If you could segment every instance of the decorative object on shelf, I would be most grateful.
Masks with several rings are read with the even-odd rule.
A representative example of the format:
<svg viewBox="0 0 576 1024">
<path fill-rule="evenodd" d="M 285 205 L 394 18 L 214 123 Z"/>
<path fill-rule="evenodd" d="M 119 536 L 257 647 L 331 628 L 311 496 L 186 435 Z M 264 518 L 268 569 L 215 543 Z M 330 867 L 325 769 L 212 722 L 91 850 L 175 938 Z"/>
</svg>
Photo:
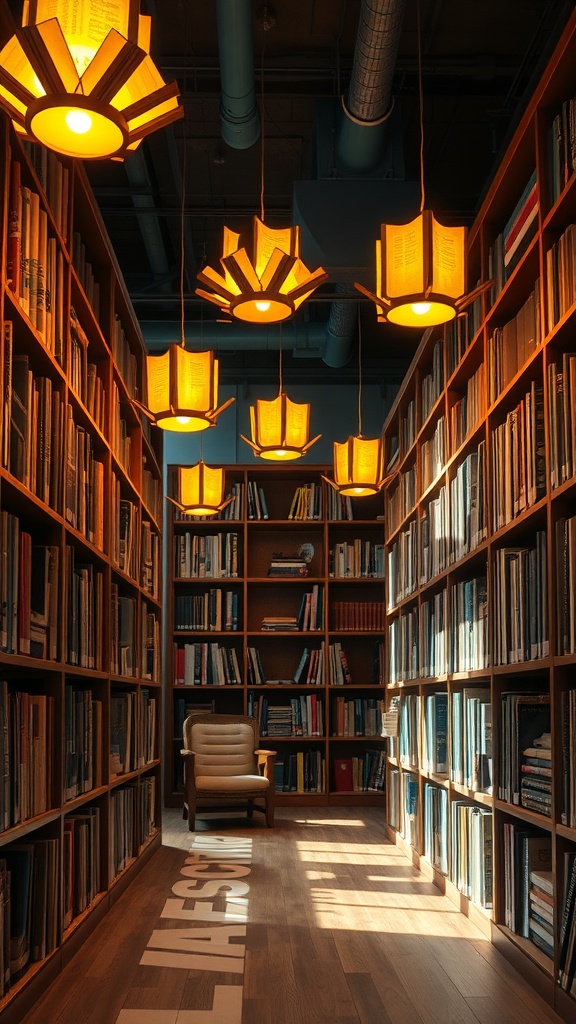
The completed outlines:
<svg viewBox="0 0 576 1024">
<path fill-rule="evenodd" d="M 199 463 L 189 467 L 179 466 L 177 480 L 177 498 L 168 495 L 168 499 L 184 514 L 196 516 L 212 516 L 223 510 L 232 500 L 232 496 L 225 498 L 225 488 L 224 469 L 208 467 L 200 456 Z"/>
<path fill-rule="evenodd" d="M 151 17 L 139 14 L 139 0 L 120 0 L 112 6 L 99 0 L 83 0 L 82 4 L 71 4 L 61 0 L 33 0 L 23 5 L 22 27 L 11 37 L 0 54 L 0 102 L 12 120 L 16 131 L 28 139 L 65 155 L 82 159 L 114 158 L 122 159 L 149 134 L 181 117 L 184 109 L 178 103 L 179 88 L 176 82 L 166 84 L 150 56 Z"/>
<path fill-rule="evenodd" d="M 334 442 L 333 448 L 334 458 L 334 482 L 326 476 L 322 478 L 342 496 L 360 497 L 377 494 L 387 480 L 383 477 L 384 469 L 383 446 L 380 438 L 369 439 L 362 436 L 361 404 L 362 394 L 361 369 L 361 332 L 360 317 L 358 317 L 359 382 L 358 395 L 358 435 L 350 436 L 344 443 Z"/>
<path fill-rule="evenodd" d="M 264 114 L 263 89 L 264 76 L 262 66 L 261 125 L 261 174 L 260 217 L 253 216 L 251 235 L 249 231 L 237 233 L 224 226 L 222 254 L 219 260 L 221 271 L 207 265 L 198 274 L 198 280 L 207 288 L 197 288 L 196 293 L 216 305 L 226 314 L 241 321 L 264 325 L 280 322 L 292 317 L 316 288 L 328 279 L 328 274 L 320 267 L 311 273 L 300 258 L 300 238 L 298 226 L 276 229 L 266 226 L 264 208 Z"/>
<path fill-rule="evenodd" d="M 466 294 L 466 247 L 467 229 L 463 227 L 451 227 L 440 224 L 430 209 L 425 209 L 422 70 L 421 51 L 420 6 L 417 2 L 418 32 L 418 69 L 420 137 L 420 173 L 421 201 L 418 215 L 407 224 L 381 224 L 380 238 L 376 243 L 376 293 L 372 292 L 356 281 L 354 286 L 376 304 L 378 322 L 388 322 L 407 327 L 426 328 L 444 323 L 453 319 L 482 291 L 491 286 L 485 283 L 472 293 Z"/>
<path fill-rule="evenodd" d="M 242 439 L 250 446 L 256 456 L 272 461 L 290 461 L 302 457 L 321 436 L 319 435 L 308 441 L 310 410 L 310 403 L 293 403 L 282 389 L 282 338 L 280 338 L 279 353 L 279 392 L 277 398 L 270 401 L 256 399 L 255 406 L 250 406 L 250 416 L 252 441 L 241 434 Z"/>
</svg>

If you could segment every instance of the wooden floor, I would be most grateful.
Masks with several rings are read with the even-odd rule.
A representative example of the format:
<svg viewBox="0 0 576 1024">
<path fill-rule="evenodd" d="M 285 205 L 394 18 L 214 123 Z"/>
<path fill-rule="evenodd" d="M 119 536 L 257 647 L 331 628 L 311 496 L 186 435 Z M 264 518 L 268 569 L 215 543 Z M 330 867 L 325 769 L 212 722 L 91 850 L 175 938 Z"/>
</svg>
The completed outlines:
<svg viewBox="0 0 576 1024">
<path fill-rule="evenodd" d="M 282 809 L 277 812 L 275 829 L 267 830 L 261 817 L 206 822 L 206 829 L 191 835 L 176 811 L 165 812 L 163 848 L 155 854 L 23 1024 L 457 1024 L 551 1024 L 559 1020 L 492 946 L 385 838 L 379 809 Z M 223 910 L 222 880 L 227 873 L 229 890 L 225 922 L 178 920 L 175 901 L 195 886 L 198 899 L 185 902 L 203 913 Z M 215 836 L 224 850 L 218 858 L 209 847 Z"/>
</svg>

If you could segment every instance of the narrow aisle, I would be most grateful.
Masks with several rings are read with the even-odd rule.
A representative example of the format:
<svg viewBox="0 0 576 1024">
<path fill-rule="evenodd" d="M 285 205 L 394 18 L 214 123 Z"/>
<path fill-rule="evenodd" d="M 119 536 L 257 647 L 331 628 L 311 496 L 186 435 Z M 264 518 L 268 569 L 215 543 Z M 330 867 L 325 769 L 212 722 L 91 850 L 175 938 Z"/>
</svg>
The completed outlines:
<svg viewBox="0 0 576 1024">
<path fill-rule="evenodd" d="M 559 1019 L 467 919 L 386 840 L 380 810 L 365 808 L 280 808 L 273 831 L 265 828 L 257 816 L 249 826 L 245 817 L 206 821 L 206 829 L 190 834 L 178 811 L 165 811 L 163 847 L 145 867 L 22 1024 L 458 1024 L 561 1024 Z"/>
</svg>

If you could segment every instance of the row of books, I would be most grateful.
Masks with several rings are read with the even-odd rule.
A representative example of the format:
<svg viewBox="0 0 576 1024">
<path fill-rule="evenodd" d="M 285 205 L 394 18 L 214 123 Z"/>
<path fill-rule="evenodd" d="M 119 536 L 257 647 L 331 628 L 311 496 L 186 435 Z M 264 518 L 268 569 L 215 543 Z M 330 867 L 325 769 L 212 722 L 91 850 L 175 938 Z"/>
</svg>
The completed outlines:
<svg viewBox="0 0 576 1024">
<path fill-rule="evenodd" d="M 573 990 L 574 980 L 576 969 L 576 853 L 567 850 L 563 856 L 563 893 L 561 905 L 562 914 L 559 941 L 558 974 L 558 981 L 562 988 L 567 991 Z"/>
<path fill-rule="evenodd" d="M 506 386 L 526 362 L 541 343 L 539 282 L 537 280 L 534 288 L 515 317 L 503 326 L 495 329 L 488 342 L 488 396 L 490 405 L 496 401 Z"/>
<path fill-rule="evenodd" d="M 137 691 L 113 690 L 110 695 L 110 771 L 113 776 L 123 775 L 142 767 L 154 760 L 157 756 L 157 700 L 147 688 L 143 687 Z"/>
<path fill-rule="evenodd" d="M 548 434 L 550 441 L 550 484 L 552 491 L 573 477 L 576 466 L 576 410 L 574 406 L 576 399 L 576 353 L 563 353 L 561 362 L 551 362 L 548 367 Z"/>
<path fill-rule="evenodd" d="M 138 669 L 136 655 L 136 646 L 137 642 L 136 633 L 137 620 L 136 609 L 136 599 L 127 594 L 122 593 L 117 583 L 113 582 L 111 586 L 111 606 L 110 669 L 113 674 L 125 676 L 136 677 Z"/>
<path fill-rule="evenodd" d="M 420 449 L 420 490 L 423 494 L 432 484 L 443 470 L 446 464 L 447 452 L 446 421 L 445 416 L 439 416 L 435 428 L 431 436 L 422 442 Z"/>
<path fill-rule="evenodd" d="M 562 824 L 572 828 L 576 827 L 576 689 L 570 689 L 561 693 L 561 732 L 562 772 L 563 778 L 562 787 L 561 818 Z"/>
<path fill-rule="evenodd" d="M 136 354 L 139 350 L 135 341 L 135 350 L 133 350 L 119 315 L 115 311 L 111 334 L 111 345 L 114 361 L 130 398 L 136 399 L 140 398 L 139 389 L 139 376 L 138 359 Z M 115 403 L 113 398 L 112 407 Z"/>
<path fill-rule="evenodd" d="M 7 653 L 28 655 L 53 659 L 57 658 L 59 611 L 59 548 L 54 545 L 34 545 L 32 535 L 21 528 L 19 517 L 0 509 L 0 555 L 2 559 L 3 571 L 0 577 L 0 648 Z"/>
<path fill-rule="evenodd" d="M 493 302 L 529 247 L 536 234 L 539 208 L 539 185 L 535 169 L 529 177 L 502 231 L 495 239 L 489 250 L 489 279 L 494 279 L 495 283 L 492 289 L 491 298 Z"/>
<path fill-rule="evenodd" d="M 1 681 L 0 686 L 0 752 L 4 768 L 2 782 L 0 786 L 0 824 L 5 829 L 49 810 L 52 804 L 53 768 L 52 726 L 54 706 L 53 695 L 23 690 L 11 690 L 7 681 Z"/>
<path fill-rule="evenodd" d="M 422 602 L 420 609 L 420 631 L 419 660 L 419 671 L 422 678 L 440 677 L 448 672 L 448 653 L 446 643 L 446 637 L 448 620 L 447 605 L 447 593 L 445 589 L 434 594 L 431 598 Z"/>
<path fill-rule="evenodd" d="M 459 800 L 453 800 L 450 805 L 450 846 L 449 877 L 461 893 L 477 905 L 488 909 L 492 907 L 493 895 L 493 818 L 491 810 Z"/>
<path fill-rule="evenodd" d="M 257 718 L 260 726 L 260 735 L 265 737 L 312 736 L 324 736 L 324 711 L 322 702 L 315 693 L 302 694 L 291 698 L 284 704 L 272 703 L 267 696 L 256 696 L 252 690 L 248 696 L 248 713 Z"/>
<path fill-rule="evenodd" d="M 386 760 L 385 750 L 367 749 L 361 754 L 354 756 L 333 758 L 333 769 L 334 787 L 336 792 L 365 792 L 370 791 L 383 792 L 385 788 Z"/>
<path fill-rule="evenodd" d="M 75 688 L 71 685 L 65 685 L 64 723 L 65 747 L 64 778 L 64 800 L 71 800 L 102 785 L 102 763 L 103 709 L 102 700 L 95 698 L 92 690 Z"/>
<path fill-rule="evenodd" d="M 321 482 L 312 481 L 296 487 L 290 506 L 288 514 L 288 520 L 317 520 L 322 518 L 323 514 L 323 490 Z"/>
<path fill-rule="evenodd" d="M 388 773 L 387 783 L 388 787 L 388 821 L 392 828 L 399 833 L 406 842 L 417 848 L 419 843 L 418 815 L 419 811 L 418 781 L 417 776 L 409 772 L 393 768 Z"/>
<path fill-rule="evenodd" d="M 444 387 L 444 344 L 443 339 L 438 339 L 435 344 L 432 353 L 431 366 L 429 372 L 424 375 L 421 380 L 420 390 L 421 396 L 421 421 L 425 422 L 434 405 L 438 399 Z"/>
<path fill-rule="evenodd" d="M 113 473 L 112 482 L 111 519 L 113 527 L 111 534 L 110 554 L 117 567 L 134 580 L 138 580 L 138 542 L 139 508 L 135 503 L 128 499 L 121 497 L 121 480 Z"/>
<path fill-rule="evenodd" d="M 437 670 L 444 665 L 450 673 L 463 672 L 486 668 L 488 663 L 487 628 L 487 589 L 485 576 L 453 583 L 448 592 L 448 600 L 450 631 L 453 641 L 446 654 L 446 644 L 447 630 L 432 638 L 432 629 L 447 621 L 444 600 L 436 597 L 425 603 L 425 611 L 420 613 L 417 607 L 408 608 L 390 622 L 388 629 L 388 682 L 397 683 L 440 674 Z"/>
<path fill-rule="evenodd" d="M 90 361 L 88 338 L 78 318 L 75 309 L 71 305 L 69 316 L 68 347 L 67 365 L 69 382 L 76 395 L 84 405 L 102 434 L 107 434 L 106 401 L 106 394 L 103 379 L 99 374 L 97 363 Z"/>
<path fill-rule="evenodd" d="M 162 520 L 163 489 L 162 482 L 155 472 L 148 469 L 145 462 L 146 456 L 143 455 L 142 463 L 141 482 L 141 494 L 145 507 L 152 516 L 156 525 L 160 524 Z"/>
<path fill-rule="evenodd" d="M 479 329 L 482 317 L 482 295 L 479 295 L 468 307 L 465 312 L 446 324 L 445 335 L 447 371 L 447 378 L 452 375 Z"/>
<path fill-rule="evenodd" d="M 71 545 L 66 545 L 66 583 L 67 605 L 66 634 L 66 661 L 71 665 L 93 669 L 103 669 L 103 652 L 104 636 L 102 626 L 104 619 L 104 573 L 96 567 L 94 563 L 81 560 L 77 549 Z M 118 637 L 113 633 L 112 645 Z M 111 655 L 114 661 L 114 645 Z"/>
<path fill-rule="evenodd" d="M 494 428 L 491 434 L 492 504 L 492 524 L 494 530 L 500 529 L 542 498 L 546 489 L 545 465 L 543 387 L 533 381 L 523 399 L 507 413 L 505 421 Z"/>
<path fill-rule="evenodd" d="M 297 751 L 293 753 L 281 753 L 277 755 L 274 767 L 274 783 L 276 792 L 321 793 L 326 792 L 326 777 L 325 760 L 320 750 L 307 749 Z"/>
<path fill-rule="evenodd" d="M 333 708 L 333 736 L 363 736 L 367 737 L 382 736 L 382 701 L 376 698 L 357 698 L 349 699 L 343 696 L 337 696 Z"/>
<path fill-rule="evenodd" d="M 141 602 L 140 607 L 141 622 L 140 627 L 140 673 L 143 679 L 159 682 L 161 678 L 161 662 L 162 658 L 161 639 L 161 624 L 157 609 L 148 606 L 145 602 Z"/>
<path fill-rule="evenodd" d="M 405 456 L 415 442 L 417 430 L 417 415 L 416 402 L 415 398 L 411 398 L 408 402 L 405 410 L 400 420 L 400 445 L 401 451 Z"/>
<path fill-rule="evenodd" d="M 242 675 L 236 649 L 222 646 L 217 643 L 198 642 L 182 645 L 174 644 L 174 684 L 190 686 L 223 685 L 242 685 Z"/>
<path fill-rule="evenodd" d="M 413 593 L 418 585 L 424 585 L 478 546 L 487 537 L 487 524 L 485 494 L 485 442 L 481 440 L 477 449 L 471 452 L 459 465 L 450 481 L 449 491 L 444 485 L 439 489 L 438 494 L 426 504 L 419 520 L 412 519 L 400 533 L 388 551 L 388 611 L 392 609 Z"/>
<path fill-rule="evenodd" d="M 467 437 L 474 429 L 480 420 L 486 407 L 485 376 L 484 363 L 481 363 L 471 377 L 467 381 L 465 393 L 450 407 L 450 429 L 451 449 L 454 453 L 464 442 Z"/>
<path fill-rule="evenodd" d="M 392 490 L 387 492 L 386 499 L 386 519 L 388 524 L 387 531 L 389 536 L 398 529 L 403 521 L 414 509 L 416 502 L 416 492 L 417 474 L 416 463 L 408 467 L 400 474 L 397 486 Z"/>
<path fill-rule="evenodd" d="M 220 588 L 211 588 L 203 593 L 197 594 L 176 593 L 174 607 L 174 630 L 179 631 L 234 631 L 238 629 L 238 593 L 230 590 L 224 591 Z"/>
<path fill-rule="evenodd" d="M 89 259 L 86 246 L 80 232 L 74 231 L 72 237 L 71 255 L 73 268 L 82 287 L 85 295 L 97 321 L 100 322 L 101 316 L 100 291 L 100 283 L 96 277 L 92 263 Z"/>
<path fill-rule="evenodd" d="M 140 525 L 140 585 L 144 591 L 152 597 L 158 600 L 160 596 L 160 590 L 162 561 L 161 538 L 154 525 L 148 519 L 142 519 Z"/>
<path fill-rule="evenodd" d="M 225 578 L 238 576 L 238 555 L 239 535 L 234 532 L 211 534 L 203 534 L 186 532 L 174 536 L 174 555 L 175 563 L 174 570 L 176 578 Z"/>
<path fill-rule="evenodd" d="M 383 601 L 340 601 L 332 602 L 330 607 L 331 623 L 333 629 L 345 631 L 383 631 L 385 623 L 385 606 Z"/>
<path fill-rule="evenodd" d="M 127 474 L 132 477 L 131 469 L 132 449 L 132 438 L 128 418 L 129 410 L 124 408 L 120 398 L 120 393 L 117 382 L 112 380 L 112 411 L 110 425 L 110 445 L 115 458 Z"/>
<path fill-rule="evenodd" d="M 546 538 L 546 531 L 536 531 L 536 547 L 507 547 L 497 549 L 494 556 L 493 661 L 496 665 L 514 664 L 549 656 Z"/>
<path fill-rule="evenodd" d="M 12 161 L 10 172 L 9 216 L 7 246 L 7 278 L 15 298 L 48 349 L 62 365 L 64 341 L 63 316 L 65 288 L 64 259 L 61 247 L 40 195 L 22 182 L 22 169 L 19 161 Z M 63 190 L 68 191 L 68 170 L 58 162 L 61 173 L 60 181 Z"/>
<path fill-rule="evenodd" d="M 76 917 L 83 913 L 95 899 L 101 888 L 101 820 L 100 807 L 96 805 L 89 805 L 68 814 L 64 819 L 63 848 L 64 869 L 63 876 L 63 926 L 66 930 Z"/>
<path fill-rule="evenodd" d="M 551 756 L 549 743 L 550 723 L 550 694 L 543 692 L 503 694 L 501 700 L 501 726 L 498 796 L 502 800 L 529 808 L 547 816 L 551 817 Z"/>
<path fill-rule="evenodd" d="M 559 238 L 546 253 L 546 260 L 547 328 L 550 333 L 556 324 L 566 315 L 576 299 L 576 225 L 570 224 Z"/>
<path fill-rule="evenodd" d="M 550 835 L 523 823 L 503 822 L 505 883 L 504 888 L 504 909 L 505 923 L 514 933 L 529 939 L 549 957 L 553 958 L 554 933 L 552 855 Z"/>
<path fill-rule="evenodd" d="M 424 854 L 428 862 L 438 871 L 445 876 L 448 874 L 449 860 L 448 796 L 448 791 L 443 787 L 430 784 L 426 782 L 424 786 L 423 831 Z"/>
<path fill-rule="evenodd" d="M 60 873 L 59 842 L 55 837 L 11 844 L 2 849 L 0 859 L 0 993 L 4 994 L 14 984 L 29 963 L 42 960 L 58 946 L 60 931 L 59 877 Z"/>
<path fill-rule="evenodd" d="M 384 578 L 384 545 L 361 538 L 357 538 L 349 542 L 345 541 L 336 543 L 329 551 L 329 576 L 339 578 L 364 578 L 369 577 Z"/>
<path fill-rule="evenodd" d="M 66 457 L 64 499 L 64 515 L 67 522 L 85 537 L 89 542 L 102 549 L 104 545 L 103 531 L 104 515 L 104 466 L 102 461 L 96 457 L 94 440 L 89 431 L 75 422 L 72 407 L 67 405 L 65 419 L 66 441 Z"/>
<path fill-rule="evenodd" d="M 576 166 L 576 101 L 574 98 L 563 102 L 560 109 L 553 119 L 548 134 L 549 201 L 551 206 L 556 202 L 570 178 Z"/>
</svg>

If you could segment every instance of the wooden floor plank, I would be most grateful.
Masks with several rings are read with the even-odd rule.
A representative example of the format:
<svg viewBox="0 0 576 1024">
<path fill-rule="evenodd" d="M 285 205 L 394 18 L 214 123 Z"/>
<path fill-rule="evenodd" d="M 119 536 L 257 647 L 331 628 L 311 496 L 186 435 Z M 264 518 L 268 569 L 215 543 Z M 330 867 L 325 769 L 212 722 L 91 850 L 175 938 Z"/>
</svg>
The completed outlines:
<svg viewBox="0 0 576 1024">
<path fill-rule="evenodd" d="M 23 1024 L 178 1024 L 178 1014 L 210 1010 L 216 998 L 228 1000 L 217 1024 L 560 1024 L 560 1020 L 486 939 L 386 838 L 381 810 L 373 808 L 280 808 L 275 829 L 267 829 L 260 818 L 210 818 L 200 823 L 197 833 L 190 833 L 178 812 L 165 811 L 164 846 L 148 862 Z M 204 968 L 191 967 L 186 952 L 156 948 L 178 942 L 177 929 L 195 929 L 179 935 L 185 951 L 190 941 L 210 950 L 210 931 L 198 936 L 197 929 L 217 929 L 213 923 L 180 921 L 159 915 L 182 876 L 187 857 L 196 857 L 203 844 L 224 840 L 224 852 L 207 856 L 218 864 L 235 863 L 232 850 L 241 845 L 248 863 L 245 937 L 232 937 L 240 973 L 225 970 L 230 949 L 220 942 L 220 952 L 203 958 Z M 227 904 L 221 892 L 204 906 L 242 916 L 242 904 Z M 164 966 L 159 953 L 178 966 Z M 153 963 L 141 964 L 142 955 L 151 955 Z M 242 995 L 242 1020 L 237 1019 Z"/>
</svg>

